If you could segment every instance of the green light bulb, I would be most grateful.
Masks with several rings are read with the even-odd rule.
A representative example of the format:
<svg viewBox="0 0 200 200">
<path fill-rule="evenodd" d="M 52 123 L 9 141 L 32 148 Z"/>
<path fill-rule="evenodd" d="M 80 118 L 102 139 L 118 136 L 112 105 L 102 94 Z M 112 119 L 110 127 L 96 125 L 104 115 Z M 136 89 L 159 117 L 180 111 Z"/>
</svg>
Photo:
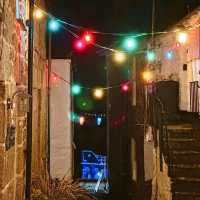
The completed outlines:
<svg viewBox="0 0 200 200">
<path fill-rule="evenodd" d="M 80 85 L 76 84 L 73 85 L 71 91 L 72 89 L 72 94 L 75 95 L 79 95 L 80 94 L 82 89 L 81 89 Z"/>
<path fill-rule="evenodd" d="M 129 51 L 133 51 L 137 49 L 138 47 L 138 43 L 136 39 L 134 38 L 130 38 L 132 37 L 128 38 L 125 38 L 124 42 L 123 43 L 123 48 L 128 51 L 131 52 Z"/>
<path fill-rule="evenodd" d="M 147 54 L 147 60 L 151 62 L 153 62 L 156 58 L 155 52 L 151 51 L 148 51 Z"/>
</svg>

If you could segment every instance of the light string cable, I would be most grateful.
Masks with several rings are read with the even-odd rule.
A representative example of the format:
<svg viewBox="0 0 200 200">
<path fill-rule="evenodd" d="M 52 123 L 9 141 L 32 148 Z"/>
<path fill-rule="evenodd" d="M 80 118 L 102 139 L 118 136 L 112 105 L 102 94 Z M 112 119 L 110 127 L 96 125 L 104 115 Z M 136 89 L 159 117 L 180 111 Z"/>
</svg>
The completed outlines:
<svg viewBox="0 0 200 200">
<path fill-rule="evenodd" d="M 91 33 L 104 35 L 121 36 L 130 36 L 134 38 L 136 38 L 146 36 L 151 36 L 152 34 L 152 33 L 150 32 L 145 32 L 134 35 L 130 33 L 115 33 L 111 32 L 93 31 L 91 29 Z M 72 28 L 79 30 L 88 30 L 88 28 L 83 26 L 76 25 L 68 22 L 64 20 L 62 20 L 57 17 L 56 17 L 50 13 L 49 13 L 43 9 L 36 5 L 34 6 L 39 9 L 46 15 L 57 20 L 59 22 Z M 170 31 L 161 31 L 155 32 L 153 33 L 154 35 L 167 34 L 172 33 L 176 33 L 182 31 L 178 29 Z M 196 29 L 200 27 L 200 23 L 196 25 L 195 25 L 192 27 L 185 27 L 184 29 L 185 31 L 189 30 L 188 31 Z"/>
<path fill-rule="evenodd" d="M 129 79 L 131 80 L 125 81 L 123 82 L 112 86 L 106 87 L 98 87 L 104 90 L 108 90 L 114 88 L 118 88 L 125 84 L 127 84 L 127 85 L 133 82 L 135 82 L 135 80 L 133 79 Z M 54 73 L 54 75 L 65 83 L 71 86 L 72 86 L 72 84 L 57 73 L 56 72 L 52 72 L 53 75 Z M 89 90 L 93 90 L 95 88 L 93 87 L 88 87 L 80 86 L 81 88 Z"/>
</svg>

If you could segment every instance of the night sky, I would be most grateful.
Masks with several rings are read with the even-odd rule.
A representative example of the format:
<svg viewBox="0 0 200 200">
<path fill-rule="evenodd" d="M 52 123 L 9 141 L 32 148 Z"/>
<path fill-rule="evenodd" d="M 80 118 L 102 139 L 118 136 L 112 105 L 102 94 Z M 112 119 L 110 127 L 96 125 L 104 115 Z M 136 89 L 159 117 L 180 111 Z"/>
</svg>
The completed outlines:
<svg viewBox="0 0 200 200">
<path fill-rule="evenodd" d="M 151 30 L 151 20 L 152 4 L 152 0 L 52 0 L 47 3 L 48 10 L 54 15 L 69 22 L 74 24 L 83 26 L 88 28 L 105 32 L 123 32 L 127 33 L 150 32 Z M 166 28 L 175 23 L 188 13 L 188 12 L 193 10 L 196 7 L 200 5 L 200 0 L 156 0 L 156 15 L 155 30 L 160 31 Z M 67 33 L 58 33 L 58 37 L 54 38 L 55 43 L 53 52 L 55 57 L 62 57 L 69 53 L 71 46 L 71 42 L 73 38 Z M 108 38 L 100 38 L 102 44 L 106 43 L 112 39 Z"/>
</svg>

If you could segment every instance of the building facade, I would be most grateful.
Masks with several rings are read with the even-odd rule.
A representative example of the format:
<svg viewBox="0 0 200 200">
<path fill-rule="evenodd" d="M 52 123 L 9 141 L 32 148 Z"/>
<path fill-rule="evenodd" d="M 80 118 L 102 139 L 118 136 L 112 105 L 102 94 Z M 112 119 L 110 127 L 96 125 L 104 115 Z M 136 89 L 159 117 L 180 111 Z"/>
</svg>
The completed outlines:
<svg viewBox="0 0 200 200">
<path fill-rule="evenodd" d="M 28 27 L 26 26 L 26 22 L 28 10 L 28 2 L 25 0 L 1 0 L 0 3 L 0 117 L 1 115 L 0 125 L 0 200 L 20 200 L 24 199 L 26 166 L 26 152 L 27 148 L 26 144 L 27 130 L 27 123 L 26 123 L 28 107 L 27 95 L 28 65 Z M 35 27 L 34 32 L 34 50 L 33 97 L 33 138 L 32 175 L 33 179 L 44 179 L 46 175 L 47 150 L 46 139 L 46 97 L 46 73 L 46 58 L 45 35 L 45 20 L 34 22 Z M 44 7 L 44 1 L 37 1 L 36 4 L 40 6 Z"/>
<path fill-rule="evenodd" d="M 199 28 L 200 18 L 200 8 L 198 8 L 183 19 L 178 23 L 168 30 L 169 32 L 160 36 L 155 38 L 155 46 L 156 58 L 157 62 L 155 64 L 156 66 L 154 72 L 154 80 L 158 81 L 161 80 L 171 80 L 178 81 L 180 85 L 180 96 L 179 106 L 180 110 L 191 112 L 199 112 L 199 100 L 198 91 L 195 87 L 199 84 L 200 78 L 200 32 Z M 181 31 L 178 30 L 182 30 L 186 35 L 185 42 L 180 43 L 178 38 Z M 197 85 L 194 83 L 197 82 Z"/>
<path fill-rule="evenodd" d="M 199 27 L 200 21 L 200 8 L 198 8 L 183 19 L 164 34 L 156 37 L 152 46 L 152 40 L 149 45 L 155 53 L 155 61 L 148 64 L 148 68 L 152 74 L 152 82 L 146 88 L 147 103 L 148 123 L 152 127 L 154 138 L 154 146 L 153 155 L 154 159 L 153 186 L 153 192 L 152 199 L 167 200 L 200 199 L 200 177 L 198 173 L 200 162 L 200 142 L 199 137 L 200 133 L 199 120 L 199 107 L 200 99 L 199 95 L 200 77 L 200 31 Z M 180 39 L 180 33 L 183 34 Z"/>
</svg>

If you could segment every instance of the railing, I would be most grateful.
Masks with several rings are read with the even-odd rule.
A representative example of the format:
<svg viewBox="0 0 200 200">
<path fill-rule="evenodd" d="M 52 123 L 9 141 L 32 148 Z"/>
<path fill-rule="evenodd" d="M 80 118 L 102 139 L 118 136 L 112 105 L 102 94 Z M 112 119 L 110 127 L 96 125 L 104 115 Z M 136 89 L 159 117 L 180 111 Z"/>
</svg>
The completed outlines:
<svg viewBox="0 0 200 200">
<path fill-rule="evenodd" d="M 194 82 L 190 82 L 190 112 L 200 113 L 199 112 L 199 91 L 200 85 L 199 87 L 198 81 L 192 81 Z"/>
<path fill-rule="evenodd" d="M 167 123 L 166 121 L 167 113 L 164 108 L 164 105 L 160 98 L 157 96 L 154 83 L 153 85 L 148 85 L 147 88 L 147 113 L 148 118 L 147 123 L 148 123 L 155 127 L 159 130 L 159 138 L 157 138 L 157 133 L 154 133 L 154 143 L 157 145 L 155 145 L 156 147 L 159 143 L 159 149 L 160 149 L 159 153 L 160 163 L 160 169 L 162 172 L 163 168 L 163 156 L 168 159 L 169 156 L 168 151 L 169 148 L 168 141 Z"/>
</svg>

